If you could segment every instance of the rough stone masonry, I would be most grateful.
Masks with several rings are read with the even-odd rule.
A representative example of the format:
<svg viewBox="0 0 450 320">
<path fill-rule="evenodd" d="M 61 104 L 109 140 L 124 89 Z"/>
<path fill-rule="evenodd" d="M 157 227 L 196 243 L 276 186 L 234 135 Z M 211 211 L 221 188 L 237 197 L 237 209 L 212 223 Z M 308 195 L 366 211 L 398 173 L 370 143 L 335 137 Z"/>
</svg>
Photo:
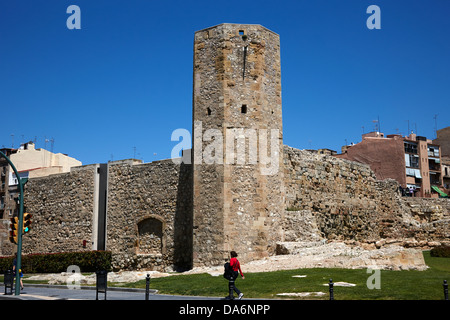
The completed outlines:
<svg viewBox="0 0 450 320">
<path fill-rule="evenodd" d="M 447 243 L 450 236 L 450 199 L 403 198 L 398 192 L 398 184 L 392 180 L 379 181 L 367 165 L 296 149 L 282 144 L 280 40 L 277 34 L 259 25 L 222 24 L 194 33 L 193 131 L 200 129 L 200 142 L 194 137 L 191 163 L 179 163 L 170 159 L 143 164 L 139 161 L 128 160 L 77 167 L 68 173 L 30 179 L 25 188 L 25 207 L 33 216 L 32 230 L 23 239 L 23 253 L 46 253 L 106 249 L 112 252 L 114 270 L 148 270 L 169 271 L 204 266 L 222 265 L 230 250 L 236 250 L 243 263 L 278 254 L 287 254 L 297 244 L 339 241 L 365 249 L 376 250 L 392 245 L 414 248 L 427 248 Z M 253 129 L 259 137 L 256 141 L 244 135 L 244 140 L 235 137 L 222 145 L 223 153 L 218 152 L 223 161 L 206 162 L 204 156 L 208 154 L 214 137 L 203 136 L 212 132 L 223 137 L 228 133 L 242 133 L 241 129 Z M 261 161 L 261 131 L 278 130 L 277 142 L 263 136 L 269 142 L 264 151 L 278 162 L 277 170 L 271 174 L 262 174 L 266 164 Z M 243 143 L 247 150 L 256 149 L 257 161 L 250 161 L 248 150 L 244 161 L 226 162 L 227 151 Z M 8 242 L 7 223 L 2 223 L 0 229 L 1 255 L 14 253 L 14 246 Z"/>
<path fill-rule="evenodd" d="M 201 125 L 201 134 L 193 138 L 193 165 L 194 197 L 193 206 L 194 228 L 194 264 L 219 264 L 228 257 L 230 249 L 239 252 L 241 260 L 257 259 L 268 255 L 275 247 L 276 240 L 280 238 L 279 229 L 273 224 L 279 221 L 284 210 L 282 126 L 281 99 L 280 42 L 277 34 L 259 25 L 222 24 L 195 32 L 194 49 L 194 74 L 193 109 L 194 131 L 196 123 Z M 223 144 L 223 153 L 212 165 L 205 159 L 211 140 L 204 137 L 209 130 L 226 139 Z M 265 174 L 266 167 L 261 158 L 269 153 L 273 156 L 271 165 L 278 164 L 273 174 Z M 269 139 L 271 132 L 276 132 L 275 141 Z M 262 146 L 270 140 L 266 150 L 262 153 Z M 255 159 L 250 159 L 250 152 L 255 150 Z M 228 139 L 233 134 L 236 139 Z M 239 158 L 239 152 L 243 153 L 243 157 Z"/>
</svg>

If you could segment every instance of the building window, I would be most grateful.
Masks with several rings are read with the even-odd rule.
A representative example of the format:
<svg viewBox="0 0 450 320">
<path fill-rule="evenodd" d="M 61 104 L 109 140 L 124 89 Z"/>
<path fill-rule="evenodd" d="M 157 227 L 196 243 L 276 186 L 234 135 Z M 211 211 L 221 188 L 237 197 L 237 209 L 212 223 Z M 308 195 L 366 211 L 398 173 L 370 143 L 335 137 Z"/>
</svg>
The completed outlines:
<svg viewBox="0 0 450 320">
<path fill-rule="evenodd" d="M 417 144 L 415 143 L 408 142 L 404 142 L 404 145 L 405 153 L 410 153 L 417 154 Z"/>
<path fill-rule="evenodd" d="M 244 30 L 239 30 L 239 35 L 243 36 L 245 34 Z"/>
<path fill-rule="evenodd" d="M 419 168 L 419 157 L 417 156 L 413 156 L 415 155 L 411 156 L 410 154 L 410 161 L 411 167 L 415 168 Z"/>
<path fill-rule="evenodd" d="M 242 105 L 241 109 L 241 113 L 246 114 L 247 112 L 247 105 Z"/>
<path fill-rule="evenodd" d="M 419 158 L 417 155 L 409 154 L 405 154 L 405 161 L 406 167 L 417 168 L 419 168 Z"/>
<path fill-rule="evenodd" d="M 208 106 L 207 111 L 207 115 L 210 116 L 211 114 L 211 110 Z"/>
</svg>

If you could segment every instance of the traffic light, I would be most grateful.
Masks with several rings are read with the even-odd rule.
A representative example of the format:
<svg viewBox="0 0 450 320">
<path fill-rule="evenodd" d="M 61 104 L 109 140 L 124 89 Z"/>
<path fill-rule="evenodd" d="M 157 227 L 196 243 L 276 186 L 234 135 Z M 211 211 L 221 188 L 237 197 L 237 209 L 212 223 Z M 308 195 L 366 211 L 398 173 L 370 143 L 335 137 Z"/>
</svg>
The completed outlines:
<svg viewBox="0 0 450 320">
<path fill-rule="evenodd" d="M 30 226 L 32 222 L 31 220 L 32 216 L 32 214 L 26 213 L 24 213 L 23 224 L 23 232 L 24 234 L 29 232 L 30 230 Z"/>
<path fill-rule="evenodd" d="M 18 244 L 18 233 L 19 223 L 19 219 L 17 216 L 10 218 L 11 223 L 10 224 L 10 236 L 9 238 L 10 242 L 15 243 L 13 244 Z"/>
</svg>

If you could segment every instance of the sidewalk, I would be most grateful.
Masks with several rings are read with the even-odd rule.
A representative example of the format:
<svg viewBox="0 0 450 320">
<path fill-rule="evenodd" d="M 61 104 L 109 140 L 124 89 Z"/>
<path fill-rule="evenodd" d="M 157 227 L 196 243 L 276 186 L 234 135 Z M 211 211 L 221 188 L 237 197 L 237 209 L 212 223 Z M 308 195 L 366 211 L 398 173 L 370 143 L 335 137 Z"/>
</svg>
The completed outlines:
<svg viewBox="0 0 450 320">
<path fill-rule="evenodd" d="M 96 286 L 80 286 L 79 289 L 70 289 L 65 285 L 30 284 L 25 284 L 24 287 L 19 296 L 14 295 L 14 289 L 12 295 L 4 295 L 4 287 L 1 283 L 0 290 L 0 300 L 96 300 Z M 112 287 L 107 287 L 106 300 L 145 300 L 145 289 Z M 150 288 L 149 293 L 149 300 L 220 300 L 220 298 L 214 297 L 198 297 L 186 296 L 166 295 L 158 294 L 156 290 Z M 105 294 L 102 292 L 98 292 L 98 300 L 105 300 Z"/>
</svg>

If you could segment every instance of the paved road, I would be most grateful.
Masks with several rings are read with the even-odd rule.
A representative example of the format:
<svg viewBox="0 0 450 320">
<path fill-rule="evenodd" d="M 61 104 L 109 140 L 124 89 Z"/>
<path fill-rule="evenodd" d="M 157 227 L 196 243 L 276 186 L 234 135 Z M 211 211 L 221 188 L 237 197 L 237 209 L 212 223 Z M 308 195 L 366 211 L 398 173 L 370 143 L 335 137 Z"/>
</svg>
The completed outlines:
<svg viewBox="0 0 450 320">
<path fill-rule="evenodd" d="M 96 292 L 95 287 L 88 289 L 69 289 L 65 286 L 32 285 L 31 285 L 25 284 L 25 287 L 19 296 L 15 296 L 13 291 L 13 295 L 4 295 L 4 287 L 0 285 L 0 300 L 12 299 L 31 300 L 96 300 Z M 145 289 L 107 288 L 106 300 L 145 300 Z M 150 292 L 149 296 L 149 300 L 221 300 L 220 298 L 204 297 L 179 296 L 171 295 L 163 295 Z M 98 295 L 99 300 L 105 300 L 105 294 L 100 292 Z"/>
</svg>

